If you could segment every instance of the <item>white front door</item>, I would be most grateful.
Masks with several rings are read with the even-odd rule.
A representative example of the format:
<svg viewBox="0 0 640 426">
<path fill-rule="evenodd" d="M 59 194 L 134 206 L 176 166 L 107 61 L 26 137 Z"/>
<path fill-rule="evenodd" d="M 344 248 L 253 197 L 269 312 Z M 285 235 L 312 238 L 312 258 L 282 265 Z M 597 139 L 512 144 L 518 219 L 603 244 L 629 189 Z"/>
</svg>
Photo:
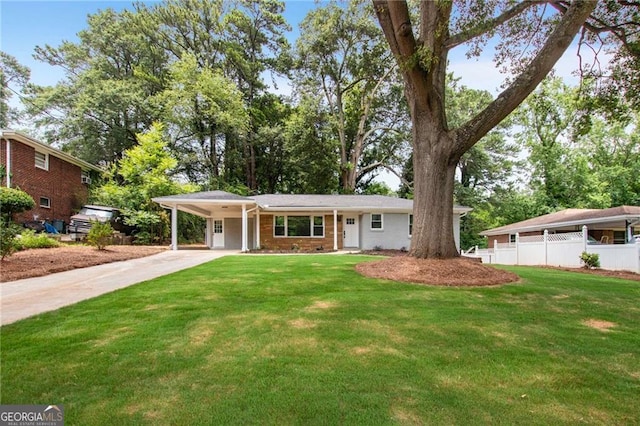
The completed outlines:
<svg viewBox="0 0 640 426">
<path fill-rule="evenodd" d="M 358 215 L 354 216 L 345 216 L 343 224 L 343 232 L 344 236 L 343 247 L 359 247 L 359 234 Z"/>
<path fill-rule="evenodd" d="M 217 219 L 213 221 L 213 248 L 224 248 L 224 227 L 222 219 Z"/>
</svg>

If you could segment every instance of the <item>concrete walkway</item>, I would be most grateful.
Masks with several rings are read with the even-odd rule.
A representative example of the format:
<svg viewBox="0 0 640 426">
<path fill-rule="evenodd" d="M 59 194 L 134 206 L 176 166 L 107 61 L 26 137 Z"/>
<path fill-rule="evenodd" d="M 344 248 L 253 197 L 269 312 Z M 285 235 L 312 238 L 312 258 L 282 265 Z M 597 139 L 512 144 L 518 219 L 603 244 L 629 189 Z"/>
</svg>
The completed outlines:
<svg viewBox="0 0 640 426">
<path fill-rule="evenodd" d="M 168 251 L 142 258 L 67 271 L 40 277 L 19 280 L 0 284 L 0 325 L 5 325 L 38 314 L 54 310 L 144 281 L 192 267 L 226 255 L 240 253 L 236 251 L 214 250 L 179 250 L 177 251 Z"/>
</svg>

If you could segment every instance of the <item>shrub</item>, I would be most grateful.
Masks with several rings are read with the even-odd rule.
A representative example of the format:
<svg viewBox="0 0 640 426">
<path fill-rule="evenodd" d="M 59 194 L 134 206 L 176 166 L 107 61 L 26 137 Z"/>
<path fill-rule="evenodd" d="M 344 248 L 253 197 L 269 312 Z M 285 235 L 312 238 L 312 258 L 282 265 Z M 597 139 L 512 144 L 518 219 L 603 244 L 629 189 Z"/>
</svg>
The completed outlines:
<svg viewBox="0 0 640 426">
<path fill-rule="evenodd" d="M 138 245 L 151 245 L 154 241 L 154 237 L 151 233 L 144 231 L 143 231 L 136 234 L 135 233 L 135 238 L 133 242 L 133 244 Z"/>
<path fill-rule="evenodd" d="M 20 227 L 14 224 L 8 219 L 0 218 L 0 260 L 4 260 L 6 257 L 11 256 L 14 252 L 18 250 L 18 246 L 16 237 L 20 231 Z"/>
<path fill-rule="evenodd" d="M 34 207 L 35 203 L 32 197 L 25 192 L 17 189 L 4 187 L 0 187 L 0 213 L 4 216 L 10 218 L 13 214 L 18 213 L 32 209 Z"/>
<path fill-rule="evenodd" d="M 95 247 L 99 250 L 103 250 L 111 243 L 113 236 L 114 230 L 108 222 L 103 222 L 95 221 L 92 225 L 87 237 L 87 241 L 90 245 Z"/>
<path fill-rule="evenodd" d="M 61 244 L 56 240 L 49 237 L 45 234 L 37 234 L 32 230 L 28 229 L 21 232 L 19 239 L 18 237 L 16 241 L 19 249 L 22 250 L 28 249 L 49 248 L 57 247 Z"/>
<path fill-rule="evenodd" d="M 581 261 L 583 262 L 584 266 L 587 269 L 598 268 L 600 267 L 599 255 L 595 253 L 587 253 L 585 250 L 580 256 Z"/>
</svg>

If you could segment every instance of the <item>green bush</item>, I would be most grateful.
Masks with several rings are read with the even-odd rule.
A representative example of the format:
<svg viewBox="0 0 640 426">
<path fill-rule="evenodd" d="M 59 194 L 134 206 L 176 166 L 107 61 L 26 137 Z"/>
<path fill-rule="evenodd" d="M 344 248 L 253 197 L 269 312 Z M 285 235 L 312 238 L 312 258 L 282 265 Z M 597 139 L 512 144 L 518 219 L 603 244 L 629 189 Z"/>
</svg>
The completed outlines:
<svg viewBox="0 0 640 426">
<path fill-rule="evenodd" d="M 136 245 L 151 245 L 154 241 L 154 237 L 151 233 L 144 231 L 143 231 L 136 234 L 135 235 L 135 239 L 133 240 L 133 244 Z"/>
<path fill-rule="evenodd" d="M 45 234 L 37 234 L 32 230 L 24 230 L 16 240 L 19 249 L 22 250 L 29 249 L 48 248 L 59 247 L 60 243 L 56 240 L 50 237 Z"/>
<path fill-rule="evenodd" d="M 598 268 L 600 267 L 599 255 L 595 253 L 591 253 L 583 252 L 580 256 L 581 261 L 583 262 L 584 266 L 587 269 Z"/>
<path fill-rule="evenodd" d="M 0 260 L 4 260 L 6 257 L 10 256 L 19 249 L 16 236 L 20 233 L 20 227 L 14 224 L 9 220 L 4 218 L 0 218 Z"/>
<path fill-rule="evenodd" d="M 90 245 L 95 247 L 99 250 L 104 250 L 112 241 L 114 230 L 108 222 L 103 222 L 95 221 L 92 225 L 87 237 L 87 241 Z"/>
<path fill-rule="evenodd" d="M 17 189 L 4 187 L 0 187 L 0 213 L 4 216 L 10 218 L 14 214 L 23 212 L 31 209 L 34 207 L 35 203 L 32 197 L 25 192 Z"/>
</svg>

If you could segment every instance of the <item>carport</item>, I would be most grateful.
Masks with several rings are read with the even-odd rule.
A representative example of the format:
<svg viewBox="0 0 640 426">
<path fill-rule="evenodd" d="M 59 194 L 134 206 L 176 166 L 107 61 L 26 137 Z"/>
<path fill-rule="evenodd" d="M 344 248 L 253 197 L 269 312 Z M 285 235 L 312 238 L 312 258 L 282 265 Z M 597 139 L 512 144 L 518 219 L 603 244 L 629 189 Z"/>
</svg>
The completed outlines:
<svg viewBox="0 0 640 426">
<path fill-rule="evenodd" d="M 259 241 L 260 224 L 258 204 L 252 199 L 223 191 L 208 191 L 195 193 L 158 197 L 151 199 L 165 208 L 171 210 L 171 250 L 178 250 L 178 211 L 189 213 L 206 219 L 206 228 L 205 243 L 209 248 L 232 249 L 239 249 L 245 253 L 249 248 L 249 240 Z M 253 213 L 253 220 L 251 225 L 249 217 Z M 238 229 L 239 227 L 241 232 L 230 232 Z M 240 235 L 240 242 L 236 239 Z"/>
</svg>

